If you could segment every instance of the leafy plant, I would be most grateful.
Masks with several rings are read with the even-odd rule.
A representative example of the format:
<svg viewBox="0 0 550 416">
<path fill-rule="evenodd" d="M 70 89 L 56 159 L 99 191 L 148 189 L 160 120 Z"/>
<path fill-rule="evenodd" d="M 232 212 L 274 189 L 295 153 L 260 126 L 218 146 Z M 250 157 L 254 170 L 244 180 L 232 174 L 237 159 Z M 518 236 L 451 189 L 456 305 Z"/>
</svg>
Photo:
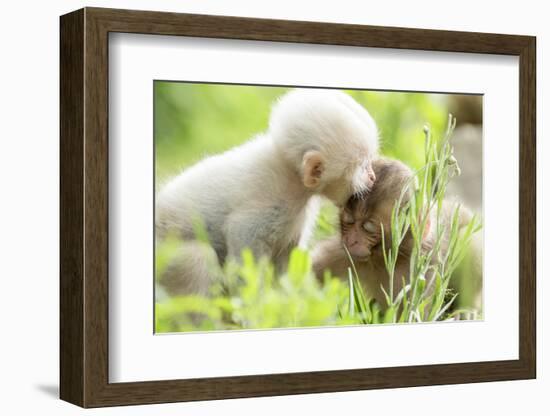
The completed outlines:
<svg viewBox="0 0 550 416">
<path fill-rule="evenodd" d="M 318 281 L 312 271 L 311 259 L 307 251 L 295 248 L 291 253 L 286 273 L 276 277 L 272 263 L 266 257 L 256 260 L 250 250 L 244 250 L 240 262 L 228 262 L 224 268 L 224 281 L 214 286 L 210 297 L 186 296 L 167 298 L 156 303 L 156 332 L 176 332 L 192 330 L 253 329 L 285 327 L 302 327 L 336 325 L 343 325 L 357 322 L 356 318 L 342 316 L 339 309 L 346 304 L 348 288 L 345 282 L 328 275 L 323 282 Z"/>
<path fill-rule="evenodd" d="M 446 318 L 458 294 L 454 293 L 449 297 L 448 285 L 454 272 L 468 253 L 472 236 L 481 229 L 481 221 L 475 214 L 465 226 L 460 225 L 460 205 L 455 205 L 450 220 L 444 217 L 444 199 L 447 186 L 452 177 L 461 173 L 453 154 L 450 139 L 456 123 L 455 119 L 449 114 L 448 126 L 443 139 L 439 141 L 435 140 L 428 127 L 424 127 L 425 139 L 424 166 L 416 171 L 412 179 L 402 191 L 392 210 L 391 219 L 390 241 L 386 241 L 382 228 L 382 242 L 385 266 L 389 277 L 387 292 L 382 285 L 386 303 L 382 319 L 383 323 L 434 321 Z M 350 289 L 356 306 L 351 315 L 360 319 L 365 323 L 375 323 L 372 308 L 361 288 L 359 276 L 348 253 L 352 268 L 350 268 Z M 396 276 L 395 271 L 401 245 L 408 232 L 412 237 L 413 245 L 408 276 Z M 432 246 L 428 250 L 423 244 L 424 231 L 435 214 L 435 224 L 428 225 L 435 228 Z M 401 279 L 402 287 L 397 294 L 394 290 L 396 279 Z M 380 319 L 377 313 L 376 322 Z"/>
</svg>

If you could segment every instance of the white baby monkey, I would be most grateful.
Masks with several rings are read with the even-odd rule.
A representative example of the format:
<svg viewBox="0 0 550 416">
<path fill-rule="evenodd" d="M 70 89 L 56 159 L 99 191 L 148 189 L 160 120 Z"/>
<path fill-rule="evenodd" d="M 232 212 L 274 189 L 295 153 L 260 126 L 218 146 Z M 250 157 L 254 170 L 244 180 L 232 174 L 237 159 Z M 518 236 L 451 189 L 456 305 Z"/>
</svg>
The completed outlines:
<svg viewBox="0 0 550 416">
<path fill-rule="evenodd" d="M 371 164 L 378 151 L 378 131 L 374 121 L 367 111 L 346 93 L 333 90 L 296 89 L 281 97 L 272 109 L 268 130 L 245 143 L 221 154 L 209 157 L 187 169 L 167 183 L 156 196 L 156 235 L 160 240 L 169 233 L 175 233 L 185 241 L 195 239 L 194 224 L 197 220 L 203 224 L 220 265 L 228 258 L 238 258 L 244 248 L 249 247 L 257 257 L 268 256 L 278 267 L 286 265 L 289 252 L 312 227 L 317 214 L 318 199 L 314 196 L 324 196 L 341 208 L 352 194 L 366 192 L 375 179 Z M 183 292 L 204 292 L 208 286 L 210 278 L 196 271 L 205 268 L 197 266 L 198 251 L 192 262 L 181 261 L 172 273 L 171 281 L 185 281 Z"/>
</svg>

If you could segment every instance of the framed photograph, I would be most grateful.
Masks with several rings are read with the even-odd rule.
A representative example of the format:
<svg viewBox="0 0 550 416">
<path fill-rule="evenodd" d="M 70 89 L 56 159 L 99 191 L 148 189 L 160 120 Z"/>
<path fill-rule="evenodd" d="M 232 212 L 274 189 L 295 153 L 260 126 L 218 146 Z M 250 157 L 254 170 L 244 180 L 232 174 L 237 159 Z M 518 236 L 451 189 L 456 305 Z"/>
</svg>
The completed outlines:
<svg viewBox="0 0 550 416">
<path fill-rule="evenodd" d="M 86 8 L 61 16 L 61 145 L 60 398 L 83 407 L 92 407 L 526 379 L 536 378 L 535 285 L 536 244 L 535 37 L 92 8 Z"/>
</svg>

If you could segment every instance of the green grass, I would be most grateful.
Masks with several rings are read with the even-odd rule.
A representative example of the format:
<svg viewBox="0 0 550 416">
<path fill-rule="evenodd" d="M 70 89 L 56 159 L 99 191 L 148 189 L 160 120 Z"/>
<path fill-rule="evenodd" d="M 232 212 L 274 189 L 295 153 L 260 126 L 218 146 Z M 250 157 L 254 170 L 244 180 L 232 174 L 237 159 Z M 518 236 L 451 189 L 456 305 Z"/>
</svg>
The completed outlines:
<svg viewBox="0 0 550 416">
<path fill-rule="evenodd" d="M 348 294 L 348 286 L 337 278 L 329 278 L 322 283 L 317 280 L 312 272 L 310 256 L 307 252 L 296 248 L 292 252 L 289 260 L 287 272 L 280 276 L 275 276 L 273 265 L 266 258 L 255 260 L 250 250 L 243 251 L 241 262 L 232 262 L 225 265 L 224 274 L 226 283 L 214 286 L 210 297 L 190 296 L 171 297 L 156 303 L 156 332 L 177 332 L 195 330 L 253 329 L 291 327 L 303 327 L 350 324 L 356 321 L 352 318 L 343 318 L 340 313 L 340 308 L 345 304 Z"/>
</svg>

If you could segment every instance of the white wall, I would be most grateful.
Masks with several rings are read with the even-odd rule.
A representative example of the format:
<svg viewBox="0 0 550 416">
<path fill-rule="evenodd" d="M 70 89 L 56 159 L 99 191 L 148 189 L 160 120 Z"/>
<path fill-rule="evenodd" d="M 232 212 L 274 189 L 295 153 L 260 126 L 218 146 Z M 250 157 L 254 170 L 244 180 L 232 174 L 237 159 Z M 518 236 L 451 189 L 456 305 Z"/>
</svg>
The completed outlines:
<svg viewBox="0 0 550 416">
<path fill-rule="evenodd" d="M 0 207 L 0 277 L 4 283 L 1 309 L 2 335 L 0 361 L 0 408 L 4 414 L 23 414 L 31 411 L 55 415 L 76 414 L 82 410 L 57 399 L 58 371 L 58 62 L 58 16 L 82 6 L 96 6 L 323 21 L 537 35 L 538 77 L 539 226 L 538 271 L 539 351 L 538 380 L 405 389 L 162 405 L 87 411 L 88 414 L 230 414 L 298 414 L 302 412 L 321 414 L 383 412 L 387 414 L 438 415 L 541 413 L 550 408 L 547 397 L 550 386 L 550 365 L 543 352 L 550 331 L 542 332 L 542 323 L 549 314 L 542 301 L 549 296 L 549 286 L 544 284 L 542 264 L 544 235 L 548 235 L 548 221 L 543 224 L 542 212 L 549 209 L 548 195 L 543 195 L 543 181 L 549 172 L 540 165 L 550 160 L 550 147 L 544 140 L 543 119 L 544 103 L 550 100 L 549 69 L 542 67 L 550 55 L 550 28 L 544 2 L 525 0 L 508 6 L 502 1 L 485 2 L 464 0 L 447 4 L 438 1 L 366 2 L 344 0 L 312 3 L 285 0 L 271 1 L 236 0 L 223 2 L 208 0 L 88 1 L 53 0 L 46 2 L 4 2 L 0 17 L 0 141 L 0 188 L 2 192 Z"/>
</svg>

